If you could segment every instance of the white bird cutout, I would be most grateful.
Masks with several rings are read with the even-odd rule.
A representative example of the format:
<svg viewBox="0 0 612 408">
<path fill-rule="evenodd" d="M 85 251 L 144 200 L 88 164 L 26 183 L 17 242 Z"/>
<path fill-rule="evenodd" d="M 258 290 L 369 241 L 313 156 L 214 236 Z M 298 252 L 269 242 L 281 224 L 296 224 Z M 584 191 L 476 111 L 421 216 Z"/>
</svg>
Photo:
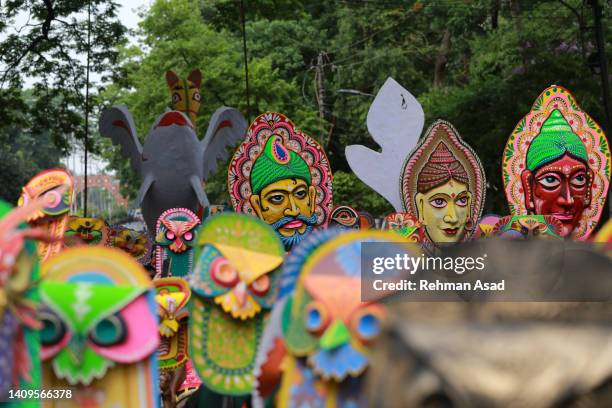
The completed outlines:
<svg viewBox="0 0 612 408">
<path fill-rule="evenodd" d="M 392 78 L 390 76 L 380 89 L 368 111 L 367 120 L 368 130 L 372 137 L 382 149 L 380 153 L 361 145 L 351 145 L 346 147 L 345 152 L 348 163 L 355 175 L 367 185 L 384 197 L 394 208 L 398 212 L 402 212 L 403 208 L 399 184 L 404 163 L 409 154 L 417 144 L 424 126 L 424 112 L 421 105 L 413 95 Z"/>
</svg>

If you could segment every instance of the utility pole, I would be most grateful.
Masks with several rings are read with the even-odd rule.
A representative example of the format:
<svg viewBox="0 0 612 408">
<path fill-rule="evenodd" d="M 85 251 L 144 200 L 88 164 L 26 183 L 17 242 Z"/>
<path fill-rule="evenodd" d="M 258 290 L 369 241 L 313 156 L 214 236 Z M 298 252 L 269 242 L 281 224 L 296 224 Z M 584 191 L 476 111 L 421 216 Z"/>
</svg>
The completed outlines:
<svg viewBox="0 0 612 408">
<path fill-rule="evenodd" d="M 594 26 L 599 64 L 602 87 L 601 86 L 602 91 L 606 120 L 605 129 L 609 136 L 612 131 L 612 104 L 610 98 L 610 87 L 604 36 L 601 18 L 602 20 L 602 9 L 599 0 L 590 0 L 591 5 L 593 10 Z M 612 189 L 608 193 L 608 199 L 609 217 L 612 217 Z"/>
<path fill-rule="evenodd" d="M 324 120 L 327 116 L 325 101 L 324 72 L 325 59 L 325 54 L 322 50 L 318 56 L 315 71 L 316 89 L 316 93 L 319 110 L 320 117 Z"/>
</svg>

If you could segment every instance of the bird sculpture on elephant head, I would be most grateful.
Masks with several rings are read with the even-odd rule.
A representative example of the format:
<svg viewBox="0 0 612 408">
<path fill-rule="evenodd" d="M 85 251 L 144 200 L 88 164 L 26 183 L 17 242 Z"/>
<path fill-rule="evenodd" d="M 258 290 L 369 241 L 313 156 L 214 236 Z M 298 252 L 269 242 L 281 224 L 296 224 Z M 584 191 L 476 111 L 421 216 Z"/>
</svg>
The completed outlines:
<svg viewBox="0 0 612 408">
<path fill-rule="evenodd" d="M 235 108 L 223 107 L 216 110 L 211 119 L 206 133 L 203 139 L 199 141 L 190 118 L 178 111 L 168 111 L 157 118 L 146 138 L 143 147 L 138 137 L 132 116 L 126 107 L 120 106 L 106 109 L 102 112 L 99 123 L 100 133 L 120 146 L 124 157 L 129 158 L 133 169 L 139 174 L 142 181 L 137 197 L 137 202 L 140 206 L 150 234 L 154 234 L 157 220 L 164 211 L 171 208 L 186 208 L 197 213 L 199 209 L 209 207 L 209 202 L 202 185 L 217 169 L 217 161 L 227 158 L 226 148 L 233 146 L 244 136 L 247 126 L 244 116 Z"/>
</svg>

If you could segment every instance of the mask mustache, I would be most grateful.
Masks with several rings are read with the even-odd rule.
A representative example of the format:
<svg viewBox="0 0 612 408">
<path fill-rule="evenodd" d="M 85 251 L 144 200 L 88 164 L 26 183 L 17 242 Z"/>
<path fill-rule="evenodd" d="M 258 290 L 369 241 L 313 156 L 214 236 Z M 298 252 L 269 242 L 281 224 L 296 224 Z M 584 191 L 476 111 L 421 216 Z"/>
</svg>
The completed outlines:
<svg viewBox="0 0 612 408">
<path fill-rule="evenodd" d="M 277 230 L 287 223 L 297 220 L 304 222 L 308 226 L 314 226 L 317 221 L 317 216 L 318 215 L 314 214 L 310 217 L 300 214 L 295 217 L 287 216 L 282 218 L 270 225 L 274 230 Z"/>
</svg>

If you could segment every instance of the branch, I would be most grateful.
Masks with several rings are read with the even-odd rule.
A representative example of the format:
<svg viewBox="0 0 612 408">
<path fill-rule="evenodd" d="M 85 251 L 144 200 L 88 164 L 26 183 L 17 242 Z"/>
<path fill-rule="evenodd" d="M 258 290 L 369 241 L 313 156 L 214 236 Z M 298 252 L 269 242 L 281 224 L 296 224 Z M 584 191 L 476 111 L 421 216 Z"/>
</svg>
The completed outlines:
<svg viewBox="0 0 612 408">
<path fill-rule="evenodd" d="M 53 7 L 53 0 L 44 0 L 44 3 L 47 10 L 47 14 L 42 24 L 41 34 L 32 40 L 28 47 L 24 50 L 18 58 L 11 63 L 5 71 L 0 81 L 0 85 L 4 85 L 4 84 L 9 73 L 16 68 L 17 68 L 23 59 L 38 46 L 38 44 L 45 40 L 48 40 L 48 37 L 52 22 L 55 16 L 55 11 Z"/>
</svg>

